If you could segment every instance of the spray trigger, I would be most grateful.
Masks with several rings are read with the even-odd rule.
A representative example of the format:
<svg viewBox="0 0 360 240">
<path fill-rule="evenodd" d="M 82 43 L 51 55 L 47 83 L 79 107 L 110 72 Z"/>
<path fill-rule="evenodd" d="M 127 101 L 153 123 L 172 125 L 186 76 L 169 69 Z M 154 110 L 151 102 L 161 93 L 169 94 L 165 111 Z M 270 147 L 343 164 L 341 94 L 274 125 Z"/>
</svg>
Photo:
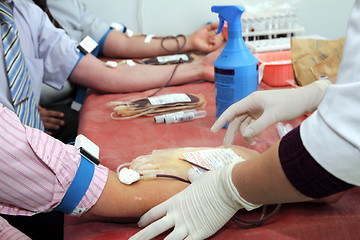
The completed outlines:
<svg viewBox="0 0 360 240">
<path fill-rule="evenodd" d="M 217 34 L 221 33 L 222 30 L 224 25 L 225 18 L 223 18 L 220 14 L 219 16 L 219 25 L 218 29 Z"/>
</svg>

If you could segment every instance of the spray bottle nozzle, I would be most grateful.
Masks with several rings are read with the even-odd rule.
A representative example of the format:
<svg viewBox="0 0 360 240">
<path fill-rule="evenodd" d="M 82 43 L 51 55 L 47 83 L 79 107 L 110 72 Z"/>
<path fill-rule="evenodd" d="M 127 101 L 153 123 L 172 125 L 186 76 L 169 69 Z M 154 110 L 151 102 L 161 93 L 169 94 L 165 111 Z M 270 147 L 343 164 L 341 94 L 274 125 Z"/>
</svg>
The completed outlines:
<svg viewBox="0 0 360 240">
<path fill-rule="evenodd" d="M 225 5 L 223 6 L 213 6 L 211 7 L 211 11 L 219 14 L 219 21 L 220 21 L 218 30 L 217 34 L 221 32 L 224 25 L 224 21 L 227 21 L 228 25 L 228 29 L 232 31 L 237 31 L 241 30 L 241 17 L 242 13 L 246 10 L 243 7 L 234 5 Z"/>
</svg>

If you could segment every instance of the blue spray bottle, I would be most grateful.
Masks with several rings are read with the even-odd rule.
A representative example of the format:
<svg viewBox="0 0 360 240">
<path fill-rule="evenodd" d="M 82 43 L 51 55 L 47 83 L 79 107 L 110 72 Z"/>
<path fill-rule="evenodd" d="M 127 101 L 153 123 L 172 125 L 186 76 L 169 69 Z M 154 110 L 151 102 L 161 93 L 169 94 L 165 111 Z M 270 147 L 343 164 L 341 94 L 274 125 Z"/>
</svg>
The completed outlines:
<svg viewBox="0 0 360 240">
<path fill-rule="evenodd" d="M 245 44 L 242 37 L 241 15 L 246 10 L 240 6 L 228 5 L 230 6 L 212 6 L 211 11 L 219 14 L 219 18 L 220 22 L 217 34 L 221 32 L 224 25 L 224 21 L 226 20 L 228 25 L 228 37 L 227 42 L 221 54 L 214 62 L 215 72 L 215 83 L 216 105 L 216 115 L 218 117 L 232 104 L 244 98 L 253 92 L 257 90 L 258 86 L 258 68 L 257 70 L 258 61 L 256 57 L 252 54 Z"/>
</svg>

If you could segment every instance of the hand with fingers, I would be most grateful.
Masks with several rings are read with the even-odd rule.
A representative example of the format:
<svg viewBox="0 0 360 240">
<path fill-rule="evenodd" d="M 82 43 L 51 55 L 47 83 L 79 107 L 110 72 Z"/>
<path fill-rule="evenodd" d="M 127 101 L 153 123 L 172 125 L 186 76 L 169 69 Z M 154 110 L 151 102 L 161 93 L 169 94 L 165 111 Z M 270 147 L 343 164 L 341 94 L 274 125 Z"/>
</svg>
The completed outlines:
<svg viewBox="0 0 360 240">
<path fill-rule="evenodd" d="M 204 239 L 209 237 L 215 233 L 224 225 L 228 222 L 239 209 L 244 208 L 251 210 L 260 206 L 248 202 L 240 196 L 232 182 L 232 170 L 235 164 L 231 164 L 221 169 L 207 172 L 197 177 L 191 169 L 188 174 L 192 184 L 184 190 L 166 201 L 150 210 L 142 216 L 138 224 L 141 227 L 148 226 L 130 238 L 130 240 L 140 240 L 150 239 L 172 228 L 174 230 L 164 239 L 188 239 Z"/>
<path fill-rule="evenodd" d="M 64 117 L 64 113 L 56 111 L 50 110 L 48 110 L 42 107 L 38 106 L 38 110 L 41 118 L 43 122 L 47 134 L 52 135 L 53 132 L 59 130 L 61 126 L 65 125 L 64 124 L 63 117 Z"/>
<path fill-rule="evenodd" d="M 219 25 L 218 21 L 217 23 L 212 23 L 205 26 L 201 28 L 195 32 L 191 35 L 190 36 L 190 41 L 192 45 L 194 50 L 199 51 L 206 52 L 210 52 L 215 50 L 222 46 L 224 42 L 225 42 L 223 37 L 222 34 L 216 34 L 217 29 Z"/>
<path fill-rule="evenodd" d="M 310 113 L 316 109 L 323 97 L 327 88 L 331 83 L 327 80 L 319 80 L 304 87 L 290 89 L 272 90 L 258 91 L 253 93 L 247 97 L 232 105 L 220 116 L 211 129 L 214 133 L 218 131 L 230 121 L 224 140 L 224 145 L 228 146 L 232 144 L 238 130 L 248 143 L 253 145 L 255 142 L 253 138 L 262 131 L 273 124 L 282 121 L 287 121 L 292 120 L 305 114 Z"/>
</svg>

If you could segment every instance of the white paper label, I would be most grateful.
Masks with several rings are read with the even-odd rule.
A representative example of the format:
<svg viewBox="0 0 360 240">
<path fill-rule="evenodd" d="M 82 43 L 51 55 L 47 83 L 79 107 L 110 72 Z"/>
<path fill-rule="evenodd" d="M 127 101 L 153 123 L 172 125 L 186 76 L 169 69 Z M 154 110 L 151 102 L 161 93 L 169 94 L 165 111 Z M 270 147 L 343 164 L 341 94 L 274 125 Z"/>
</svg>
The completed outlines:
<svg viewBox="0 0 360 240">
<path fill-rule="evenodd" d="M 186 94 L 167 94 L 169 95 L 165 95 L 154 97 L 147 98 L 152 105 L 160 105 L 173 103 L 180 102 L 191 102 L 191 101 L 190 97 Z"/>
<path fill-rule="evenodd" d="M 126 60 L 126 64 L 130 66 L 131 66 L 131 67 L 136 65 L 134 61 L 132 60 Z"/>
<path fill-rule="evenodd" d="M 161 56 L 157 57 L 158 62 L 161 63 L 165 63 L 169 62 L 178 61 L 181 59 L 184 61 L 188 61 L 189 59 L 187 55 L 185 54 L 175 54 L 177 55 Z"/>
<path fill-rule="evenodd" d="M 233 150 L 229 148 L 230 149 L 213 149 L 197 151 L 193 152 L 183 153 L 185 159 L 195 164 L 210 170 L 218 169 L 224 167 L 224 166 L 232 163 L 235 162 L 246 161 L 242 157 L 235 154 Z M 205 172 L 205 170 L 195 166 L 192 167 L 198 172 L 201 173 Z"/>
<path fill-rule="evenodd" d="M 144 40 L 144 44 L 145 43 L 149 44 L 154 36 L 153 34 L 150 34 L 146 36 Z"/>
</svg>

